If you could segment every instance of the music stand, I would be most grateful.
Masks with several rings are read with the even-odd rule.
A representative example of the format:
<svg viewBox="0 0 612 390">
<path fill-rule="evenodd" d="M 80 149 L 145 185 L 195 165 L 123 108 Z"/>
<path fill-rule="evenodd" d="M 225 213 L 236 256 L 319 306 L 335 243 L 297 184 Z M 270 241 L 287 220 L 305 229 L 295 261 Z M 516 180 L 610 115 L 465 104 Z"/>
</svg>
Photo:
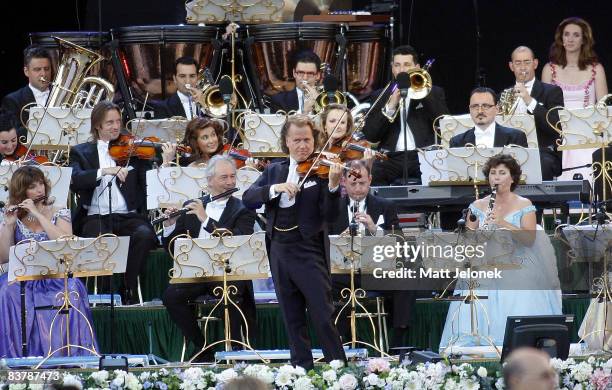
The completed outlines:
<svg viewBox="0 0 612 390">
<path fill-rule="evenodd" d="M 260 114 L 252 111 L 248 111 L 240 114 L 237 118 L 237 122 L 242 130 L 243 138 L 243 145 L 245 149 L 249 150 L 254 157 L 284 157 L 287 155 L 280 149 L 280 133 L 289 113 L 279 112 L 275 114 Z"/>
<path fill-rule="evenodd" d="M 186 20 L 188 24 L 197 24 L 201 23 L 208 24 L 222 23 L 228 21 L 234 22 L 255 23 L 277 23 L 282 21 L 282 16 L 285 3 L 283 0 L 252 1 L 238 0 L 226 0 L 222 1 L 214 0 L 192 0 L 185 3 L 187 16 Z"/>
<path fill-rule="evenodd" d="M 62 167 L 52 163 L 46 163 L 37 166 L 44 174 L 51 184 L 51 188 L 49 198 L 54 200 L 53 205 L 62 208 L 68 208 L 68 197 L 70 188 L 72 167 Z M 16 163 L 5 165 L 0 165 L 0 201 L 7 203 L 9 195 L 8 188 L 13 174 L 21 165 Z"/>
<path fill-rule="evenodd" d="M 183 117 L 172 117 L 165 119 L 150 119 L 150 120 L 138 118 L 129 121 L 126 126 L 134 136 L 140 139 L 144 139 L 146 137 L 155 137 L 159 139 L 159 142 L 179 143 L 183 140 L 188 120 Z"/>
<path fill-rule="evenodd" d="M 188 283 L 222 281 L 222 286 L 213 288 L 213 294 L 220 299 L 212 308 L 204 323 L 204 344 L 201 350 L 190 359 L 190 363 L 205 351 L 219 344 L 224 344 L 226 352 L 232 350 L 231 344 L 236 343 L 254 352 L 265 363 L 269 362 L 250 345 L 248 323 L 243 312 L 231 296 L 237 294 L 237 288 L 227 283 L 229 281 L 261 279 L 268 279 L 270 270 L 265 243 L 265 232 L 261 232 L 250 235 L 234 236 L 226 229 L 215 229 L 210 239 L 193 238 L 187 234 L 177 235 L 169 244 L 169 249 L 174 261 L 174 266 L 169 272 L 171 278 L 169 283 Z M 209 343 L 207 339 L 207 332 L 211 314 L 223 308 L 224 330 L 224 339 Z M 234 307 L 240 315 L 245 331 L 245 342 L 232 338 L 230 324 L 229 309 L 230 305 Z"/>
<path fill-rule="evenodd" d="M 56 240 L 38 241 L 31 239 L 24 240 L 11 247 L 9 253 L 9 271 L 8 282 L 23 281 L 57 278 L 64 280 L 64 290 L 60 295 L 61 305 L 58 309 L 51 323 L 49 331 L 49 347 L 46 357 L 34 368 L 38 368 L 56 353 L 66 349 L 69 355 L 71 348 L 79 348 L 99 356 L 93 344 L 91 348 L 71 343 L 70 338 L 70 309 L 72 309 L 86 321 L 92 340 L 94 339 L 93 329 L 85 314 L 71 303 L 70 295 L 76 295 L 78 299 L 78 292 L 68 290 L 68 278 L 107 275 L 125 272 L 129 242 L 129 237 L 119 237 L 107 234 L 96 238 L 62 237 Z M 66 329 L 66 344 L 52 351 L 51 338 L 57 319 L 63 313 L 65 317 Z M 22 338 L 26 337 L 23 311 L 25 302 L 22 297 Z"/>
<path fill-rule="evenodd" d="M 445 115 L 440 118 L 439 132 L 438 135 L 442 146 L 449 147 L 449 143 L 451 138 L 456 135 L 461 134 L 475 126 L 470 114 L 464 114 L 455 116 Z M 509 116 L 497 115 L 495 119 L 496 124 L 520 130 L 526 134 L 528 147 L 533 148 L 538 148 L 538 139 L 533 116 L 526 114 L 516 114 Z"/>
<path fill-rule="evenodd" d="M 603 267 L 602 275 L 592 281 L 592 299 L 579 330 L 580 341 L 585 341 L 589 347 L 600 345 L 602 351 L 609 352 L 612 345 L 612 328 L 609 324 L 612 320 L 612 306 L 612 294 L 608 264 L 612 247 L 612 226 L 607 224 L 568 226 L 562 229 L 564 236 L 571 248 L 567 255 L 575 261 L 579 260 L 586 261 L 590 263 L 602 261 Z"/>
<path fill-rule="evenodd" d="M 332 274 L 349 274 L 349 280 L 350 284 L 348 288 L 343 288 L 340 293 L 341 297 L 346 300 L 337 314 L 334 322 L 336 325 L 342 313 L 346 310 L 351 310 L 349 315 L 350 321 L 351 341 L 344 343 L 354 349 L 357 344 L 362 344 L 375 350 L 383 356 L 391 357 L 383 349 L 382 333 L 377 344 L 376 328 L 372 319 L 372 315 L 360 301 L 366 297 L 366 291 L 362 288 L 357 288 L 355 284 L 355 272 L 364 275 L 373 273 L 375 269 L 392 270 L 396 268 L 396 256 L 385 256 L 381 259 L 377 259 L 373 262 L 368 260 L 374 258 L 375 246 L 389 246 L 394 247 L 398 239 L 404 240 L 402 235 L 390 234 L 382 237 L 351 235 L 330 236 L 330 250 L 331 270 Z M 356 331 L 356 319 L 358 308 L 368 319 L 373 333 L 373 344 L 362 340 L 357 340 Z"/>
</svg>

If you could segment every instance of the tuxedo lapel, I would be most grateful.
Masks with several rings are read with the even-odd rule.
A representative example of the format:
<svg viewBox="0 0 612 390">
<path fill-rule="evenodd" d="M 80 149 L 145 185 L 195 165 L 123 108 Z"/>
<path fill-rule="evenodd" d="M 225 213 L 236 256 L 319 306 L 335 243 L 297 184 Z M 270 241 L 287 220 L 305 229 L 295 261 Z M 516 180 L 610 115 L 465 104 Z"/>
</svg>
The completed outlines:
<svg viewBox="0 0 612 390">
<path fill-rule="evenodd" d="M 186 113 L 185 112 L 184 107 L 178 95 L 178 93 L 174 93 L 170 98 L 169 97 L 168 104 L 170 107 L 171 114 L 178 113 L 179 115 L 180 116 L 187 117 Z"/>
<path fill-rule="evenodd" d="M 543 88 L 543 87 L 540 81 L 536 79 L 535 79 L 533 84 L 530 96 L 539 101 L 540 101 L 540 95 L 542 94 Z"/>
<path fill-rule="evenodd" d="M 475 133 L 475 128 L 473 128 L 466 131 L 464 141 L 465 139 L 465 143 L 463 144 L 467 144 L 469 143 L 474 145 L 476 144 Z"/>
<path fill-rule="evenodd" d="M 383 210 L 382 210 L 380 205 L 372 195 L 368 194 L 366 198 L 366 208 L 367 214 L 371 217 L 374 222 L 375 223 L 376 223 Z"/>
<path fill-rule="evenodd" d="M 99 158 L 97 148 L 97 142 L 93 142 L 88 144 L 89 145 L 86 151 L 84 154 L 87 159 L 90 163 L 93 168 L 95 169 L 99 169 L 100 167 Z"/>
<path fill-rule="evenodd" d="M 494 147 L 502 147 L 508 144 L 507 134 L 502 132 L 499 125 L 496 123 L 495 127 L 494 142 Z"/>
<path fill-rule="evenodd" d="M 236 202 L 237 199 L 231 196 L 232 197 L 229 197 L 226 205 L 218 221 L 219 225 L 218 227 L 224 227 L 229 225 L 229 223 L 233 216 L 236 210 L 237 203 Z"/>
<path fill-rule="evenodd" d="M 299 109 L 299 105 L 297 89 L 295 89 L 290 93 L 288 95 L 288 107 L 296 107 L 296 111 L 297 110 Z"/>
</svg>

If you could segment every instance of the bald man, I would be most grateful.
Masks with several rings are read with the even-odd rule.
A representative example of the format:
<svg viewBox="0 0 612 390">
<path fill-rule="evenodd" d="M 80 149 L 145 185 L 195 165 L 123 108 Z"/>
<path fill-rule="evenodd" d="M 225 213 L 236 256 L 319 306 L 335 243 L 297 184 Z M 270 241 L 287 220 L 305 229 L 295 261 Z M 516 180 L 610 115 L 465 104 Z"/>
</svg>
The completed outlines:
<svg viewBox="0 0 612 390">
<path fill-rule="evenodd" d="M 548 123 L 557 123 L 559 119 L 557 110 L 553 110 L 547 119 L 547 114 L 550 109 L 564 105 L 563 90 L 558 86 L 541 82 L 535 78 L 535 72 L 538 66 L 538 60 L 531 49 L 525 46 L 519 46 L 512 52 L 509 67 L 514 74 L 516 80 L 514 88 L 517 98 L 515 113 L 533 115 L 534 119 L 540 152 L 543 180 L 550 180 L 561 174 L 562 160 L 562 152 L 557 150 L 557 142 L 559 135 L 555 129 Z"/>
<path fill-rule="evenodd" d="M 556 373 L 549 363 L 549 355 L 544 352 L 534 348 L 525 347 L 517 349 L 509 355 L 503 368 L 504 381 L 508 390 L 552 390 L 557 387 L 559 380 Z"/>
</svg>

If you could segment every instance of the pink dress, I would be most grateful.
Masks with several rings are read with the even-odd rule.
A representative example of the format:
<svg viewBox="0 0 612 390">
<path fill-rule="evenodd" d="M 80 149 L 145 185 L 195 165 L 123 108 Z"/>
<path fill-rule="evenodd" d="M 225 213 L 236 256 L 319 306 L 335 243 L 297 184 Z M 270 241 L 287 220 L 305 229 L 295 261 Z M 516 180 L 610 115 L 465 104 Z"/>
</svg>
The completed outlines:
<svg viewBox="0 0 612 390">
<path fill-rule="evenodd" d="M 591 78 L 578 85 L 573 85 L 562 83 L 556 79 L 557 75 L 556 73 L 557 65 L 550 63 L 552 74 L 552 84 L 558 85 L 563 91 L 565 108 L 570 109 L 584 108 L 595 104 L 596 100 L 595 88 L 594 84 L 596 75 L 595 64 L 592 65 Z M 562 168 L 568 168 L 585 165 L 592 162 L 592 154 L 595 149 L 579 149 L 575 150 L 567 150 L 563 151 Z M 558 180 L 572 180 L 575 173 L 581 173 L 584 179 L 589 179 L 592 183 L 592 175 L 591 168 L 581 168 L 563 172 Z"/>
</svg>

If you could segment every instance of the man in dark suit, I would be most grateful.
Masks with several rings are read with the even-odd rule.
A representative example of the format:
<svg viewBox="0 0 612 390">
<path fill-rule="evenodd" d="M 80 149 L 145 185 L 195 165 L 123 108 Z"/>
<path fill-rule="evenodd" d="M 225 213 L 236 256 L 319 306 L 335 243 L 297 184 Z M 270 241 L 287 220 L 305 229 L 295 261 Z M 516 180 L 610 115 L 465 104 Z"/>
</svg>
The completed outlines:
<svg viewBox="0 0 612 390">
<path fill-rule="evenodd" d="M 559 86 L 543 83 L 535 78 L 535 71 L 538 65 L 538 61 L 531 49 L 525 46 L 519 46 L 512 53 L 509 68 L 514 73 L 516 81 L 514 92 L 517 98 L 516 102 L 515 113 L 533 115 L 539 144 L 543 180 L 550 180 L 561 174 L 562 162 L 562 152 L 557 150 L 556 141 L 560 138 L 558 132 L 549 123 L 555 124 L 559 122 L 558 110 L 554 110 L 548 115 L 550 109 L 564 105 L 563 92 Z"/>
<path fill-rule="evenodd" d="M 466 131 L 451 138 L 449 145 L 451 147 L 462 147 L 467 144 L 478 145 L 483 145 L 487 147 L 502 147 L 508 145 L 516 145 L 527 147 L 527 141 L 526 134 L 521 130 L 505 127 L 496 123 L 495 119 L 498 112 L 495 92 L 491 88 L 479 87 L 471 92 L 469 108 L 470 115 L 475 125 L 476 126 Z"/>
<path fill-rule="evenodd" d="M 132 157 L 127 166 L 116 163 L 109 155 L 109 142 L 119 137 L 122 123 L 120 110 L 118 106 L 108 101 L 102 101 L 95 106 L 91 114 L 91 131 L 94 141 L 77 145 L 70 150 L 70 166 L 72 170 L 71 189 L 77 194 L 78 205 L 74 221 L 76 233 L 86 237 L 95 237 L 104 233 L 113 233 L 120 236 L 130 236 L 130 240 L 125 280 L 124 298 L 130 303 L 134 303 L 138 275 L 141 271 L 149 251 L 157 246 L 157 239 L 151 224 L 138 211 L 145 206 L 146 186 L 146 172 L 150 164 Z M 109 204 L 109 190 L 112 195 L 112 200 Z"/>
<path fill-rule="evenodd" d="M 179 217 L 170 219 L 164 222 L 163 241 L 164 248 L 168 248 L 174 238 L 179 235 L 188 233 L 195 238 L 209 238 L 216 228 L 224 228 L 230 230 L 233 235 L 248 235 L 253 234 L 256 215 L 254 211 L 247 209 L 239 199 L 230 196 L 223 199 L 219 199 L 204 206 L 200 200 L 190 202 L 184 206 L 190 210 L 186 214 Z M 186 339 L 192 342 L 200 351 L 203 347 L 205 342 L 202 332 L 197 325 L 197 319 L 194 314 L 193 309 L 189 307 L 188 301 L 207 294 L 212 295 L 214 288 L 222 284 L 215 282 L 193 283 L 170 284 L 163 294 L 163 302 L 167 309 L 172 320 L 178 325 Z M 236 187 L 236 169 L 233 160 L 226 156 L 217 155 L 210 160 L 206 169 L 206 175 L 210 196 L 215 196 Z M 231 297 L 239 305 L 247 320 L 249 341 L 252 342 L 256 333 L 256 311 L 252 281 L 237 281 L 230 284 L 237 287 L 237 294 Z M 247 337 L 247 329 L 241 326 L 243 322 L 242 317 L 233 305 L 229 305 L 231 339 L 240 340 L 241 328 Z M 169 214 L 177 210 L 170 207 L 165 213 Z"/>
<path fill-rule="evenodd" d="M 273 280 L 288 336 L 292 364 L 301 366 L 308 370 L 314 367 L 307 329 L 306 314 L 307 309 L 327 362 L 337 359 L 345 360 L 345 356 L 337 329 L 334 325 L 329 253 L 329 241 L 326 223 L 337 219 L 339 207 L 341 167 L 335 163 L 330 169 L 329 180 L 315 177 L 300 180 L 296 169 L 298 164 L 306 160 L 315 150 L 317 137 L 315 125 L 307 116 L 297 115 L 288 118 L 281 131 L 280 139 L 283 152 L 290 155 L 289 161 L 276 162 L 267 166 L 260 177 L 243 195 L 243 201 L 248 208 L 256 209 L 265 203 L 267 220 L 266 229 L 266 242 Z"/>
<path fill-rule="evenodd" d="M 396 182 L 403 177 L 405 160 L 407 156 L 408 178 L 420 181 L 420 170 L 416 148 L 426 147 L 435 144 L 435 133 L 433 129 L 433 122 L 440 116 L 449 113 L 445 100 L 445 95 L 442 88 L 433 85 L 431 92 L 424 99 L 406 99 L 409 101 L 406 125 L 407 145 L 404 144 L 405 138 L 402 132 L 399 113 L 400 91 L 391 85 L 386 91 L 379 90 L 371 94 L 375 99 L 382 95 L 366 120 L 363 132 L 368 140 L 372 142 L 380 142 L 379 147 L 387 151 L 389 159 L 384 161 L 375 161 L 372 169 L 373 185 L 388 185 Z M 415 49 L 409 46 L 399 46 L 393 52 L 392 72 L 394 79 L 400 73 L 420 68 L 419 58 Z"/>
<path fill-rule="evenodd" d="M 2 101 L 2 108 L 11 113 L 20 125 L 18 127 L 18 136 L 23 137 L 27 136 L 27 129 L 20 124 L 26 124 L 29 117 L 29 112 L 21 109 L 25 106 L 32 103 L 36 103 L 40 106 L 45 106 L 50 92 L 50 84 L 52 75 L 51 58 L 47 50 L 33 46 L 24 49 L 24 66 L 23 70 L 25 75 L 28 79 L 28 85 L 13 92 L 5 96 Z"/>
<path fill-rule="evenodd" d="M 297 54 L 293 71 L 293 75 L 295 80 L 295 88 L 291 90 L 275 94 L 270 97 L 273 111 L 277 111 L 281 110 L 286 112 L 295 111 L 299 113 L 310 114 L 314 107 L 316 97 L 318 94 L 316 88 L 321 79 L 321 70 L 320 72 L 321 60 L 313 51 L 305 51 Z"/>
<path fill-rule="evenodd" d="M 329 225 L 329 235 L 337 235 L 344 233 L 352 222 L 357 224 L 360 235 L 380 235 L 387 231 L 391 231 L 401 234 L 397 211 L 394 203 L 386 199 L 370 193 L 370 185 L 372 178 L 368 164 L 363 160 L 353 160 L 346 165 L 360 172 L 362 178 L 352 178 L 345 173 L 343 177 L 343 184 L 347 196 L 340 199 L 340 214 L 334 223 Z M 402 290 L 384 292 L 385 298 L 391 301 L 391 314 L 394 329 L 392 346 L 403 346 L 403 339 L 407 332 L 415 299 L 414 291 Z M 334 295 L 336 299 L 340 300 L 342 289 L 350 287 L 350 276 L 337 274 L 332 276 Z M 345 343 L 350 341 L 350 328 L 348 320 L 350 313 L 345 310 L 340 316 L 336 325 Z M 361 287 L 361 278 L 356 277 L 356 286 Z M 365 274 L 360 277 L 367 277 Z"/>
<path fill-rule="evenodd" d="M 199 108 L 196 103 L 203 92 L 196 88 L 198 77 L 198 63 L 191 57 L 180 57 L 175 62 L 175 71 L 173 78 L 177 91 L 165 100 L 150 102 L 154 109 L 154 115 L 156 119 L 169 118 L 175 116 L 185 117 L 189 120 L 199 115 Z"/>
</svg>

